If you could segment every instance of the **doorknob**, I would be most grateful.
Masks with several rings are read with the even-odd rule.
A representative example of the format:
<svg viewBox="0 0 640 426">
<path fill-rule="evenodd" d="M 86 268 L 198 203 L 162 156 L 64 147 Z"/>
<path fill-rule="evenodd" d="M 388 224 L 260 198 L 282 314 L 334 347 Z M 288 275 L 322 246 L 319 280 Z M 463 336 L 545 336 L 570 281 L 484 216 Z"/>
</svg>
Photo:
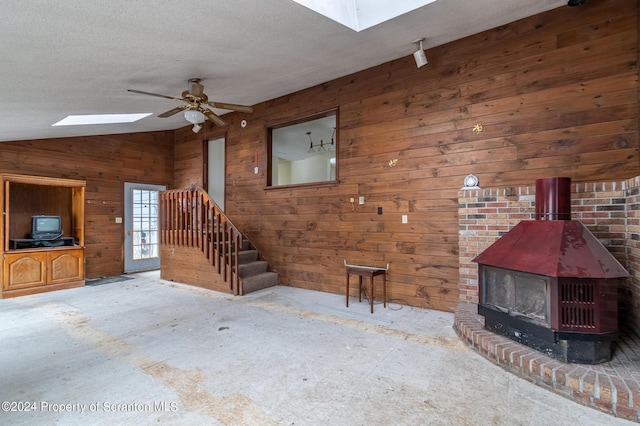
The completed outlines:
<svg viewBox="0 0 640 426">
<path fill-rule="evenodd" d="M 129 230 L 126 231 L 127 236 L 131 236 L 131 231 Z"/>
</svg>

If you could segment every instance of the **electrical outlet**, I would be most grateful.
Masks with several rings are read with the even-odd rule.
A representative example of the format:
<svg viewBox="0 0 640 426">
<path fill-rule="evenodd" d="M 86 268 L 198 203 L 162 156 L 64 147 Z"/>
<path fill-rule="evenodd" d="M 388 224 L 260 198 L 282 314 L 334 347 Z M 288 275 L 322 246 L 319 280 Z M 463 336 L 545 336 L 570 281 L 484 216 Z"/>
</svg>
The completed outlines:
<svg viewBox="0 0 640 426">
<path fill-rule="evenodd" d="M 402 223 L 404 224 L 408 223 L 408 216 L 406 215 L 402 215 Z"/>
<path fill-rule="evenodd" d="M 359 203 L 360 205 L 364 205 L 365 201 L 364 196 L 359 196 Z"/>
<path fill-rule="evenodd" d="M 377 208 L 377 211 L 378 215 L 382 215 L 383 209 L 381 206 Z"/>
<path fill-rule="evenodd" d="M 116 217 L 115 219 L 115 223 L 120 224 L 122 223 L 122 217 Z"/>
</svg>

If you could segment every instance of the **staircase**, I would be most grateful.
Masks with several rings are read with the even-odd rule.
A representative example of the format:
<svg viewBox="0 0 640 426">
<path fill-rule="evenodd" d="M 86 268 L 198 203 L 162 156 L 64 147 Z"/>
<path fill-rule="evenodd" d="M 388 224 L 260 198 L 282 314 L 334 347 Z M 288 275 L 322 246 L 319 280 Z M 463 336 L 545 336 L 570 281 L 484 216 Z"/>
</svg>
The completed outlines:
<svg viewBox="0 0 640 426">
<path fill-rule="evenodd" d="M 278 276 L 276 272 L 269 271 L 269 265 L 267 261 L 259 259 L 259 251 L 249 248 L 250 244 L 248 240 L 244 240 L 243 250 L 239 251 L 238 273 L 241 284 L 242 294 L 245 294 L 276 285 L 278 284 Z"/>
<path fill-rule="evenodd" d="M 226 284 L 224 290 L 236 295 L 243 295 L 278 284 L 278 275 L 262 257 L 254 244 L 236 228 L 205 191 L 200 188 L 162 191 L 160 197 L 161 248 L 176 247 L 198 248 L 203 257 L 211 267 L 211 272 L 218 275 L 218 281 L 223 280 Z"/>
</svg>

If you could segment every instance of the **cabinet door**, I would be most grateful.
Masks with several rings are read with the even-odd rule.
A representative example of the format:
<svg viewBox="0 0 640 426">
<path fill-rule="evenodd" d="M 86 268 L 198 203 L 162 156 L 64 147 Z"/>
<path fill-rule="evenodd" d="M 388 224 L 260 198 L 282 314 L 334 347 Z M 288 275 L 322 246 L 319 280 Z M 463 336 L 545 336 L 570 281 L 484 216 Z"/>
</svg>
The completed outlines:
<svg viewBox="0 0 640 426">
<path fill-rule="evenodd" d="M 6 253 L 4 256 L 4 290 L 12 290 L 46 285 L 46 279 L 47 275 L 46 271 L 47 255 L 45 252 L 34 252 L 32 253 Z"/>
<path fill-rule="evenodd" d="M 57 284 L 83 280 L 84 278 L 84 264 L 83 249 L 73 249 L 69 250 L 52 251 L 47 253 L 48 258 L 47 273 L 47 284 Z"/>
</svg>

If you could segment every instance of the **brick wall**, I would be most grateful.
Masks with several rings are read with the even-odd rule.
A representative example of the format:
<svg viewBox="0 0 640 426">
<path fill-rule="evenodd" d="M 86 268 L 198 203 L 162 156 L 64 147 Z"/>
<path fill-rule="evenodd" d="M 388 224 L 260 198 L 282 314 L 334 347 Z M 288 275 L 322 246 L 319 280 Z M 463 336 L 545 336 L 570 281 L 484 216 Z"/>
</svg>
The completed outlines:
<svg viewBox="0 0 640 426">
<path fill-rule="evenodd" d="M 626 198 L 626 220 L 627 224 L 625 241 L 627 254 L 627 262 L 626 267 L 631 276 L 627 283 L 627 288 L 622 289 L 622 296 L 621 300 L 624 302 L 621 306 L 623 318 L 626 318 L 636 331 L 640 333 L 640 194 L 640 177 L 636 177 L 625 182 L 627 187 L 625 192 Z"/>
<path fill-rule="evenodd" d="M 530 185 L 525 187 L 516 187 L 460 190 L 458 195 L 459 201 L 459 239 L 460 301 L 478 302 L 478 268 L 473 259 L 520 221 L 533 219 L 535 211 L 535 187 Z"/>
<path fill-rule="evenodd" d="M 640 332 L 640 177 L 625 181 L 619 182 L 578 183 L 571 185 L 572 199 L 572 219 L 581 221 L 621 263 L 632 276 L 620 290 L 620 323 L 630 325 L 636 330 Z M 458 194 L 459 204 L 459 235 L 460 301 L 478 302 L 477 264 L 471 260 L 522 220 L 533 220 L 535 215 L 535 185 L 530 186 L 460 190 Z"/>
</svg>

